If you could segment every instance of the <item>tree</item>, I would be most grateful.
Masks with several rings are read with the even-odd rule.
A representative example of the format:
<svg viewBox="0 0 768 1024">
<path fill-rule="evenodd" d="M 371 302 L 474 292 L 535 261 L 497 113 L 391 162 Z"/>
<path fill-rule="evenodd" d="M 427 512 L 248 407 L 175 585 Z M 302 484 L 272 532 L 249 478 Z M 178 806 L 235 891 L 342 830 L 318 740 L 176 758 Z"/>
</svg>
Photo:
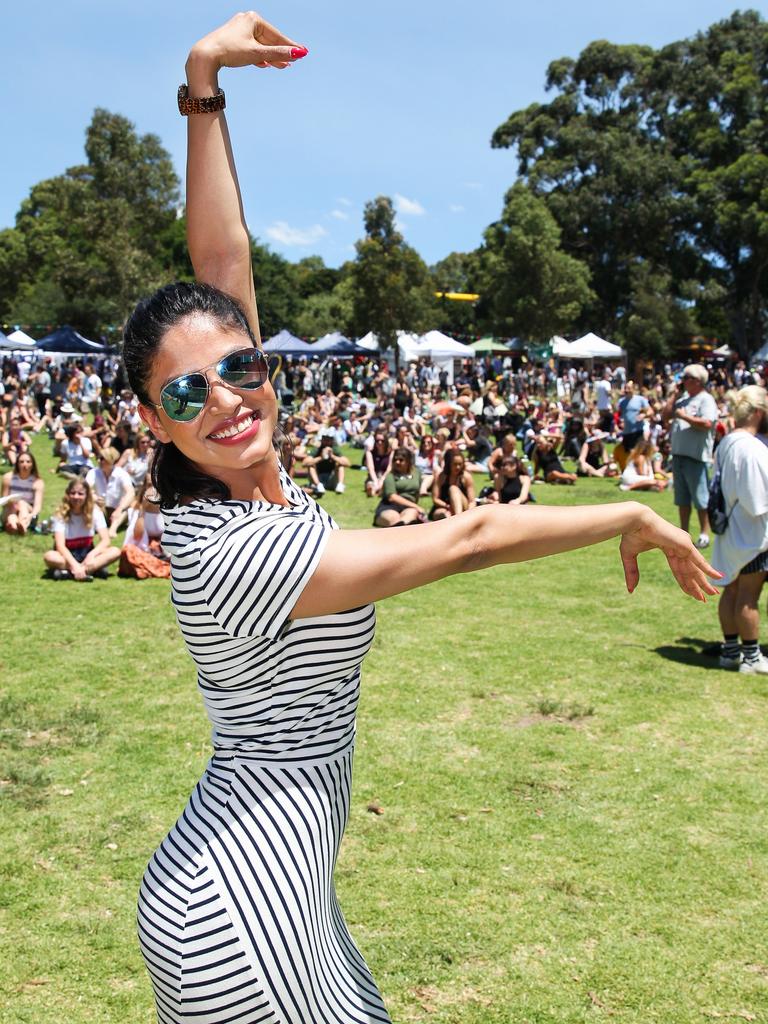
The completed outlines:
<svg viewBox="0 0 768 1024">
<path fill-rule="evenodd" d="M 521 179 L 546 202 L 562 231 L 562 248 L 588 265 L 596 301 L 585 308 L 580 325 L 627 338 L 651 337 L 628 323 L 652 293 L 639 284 L 638 274 L 665 279 L 672 310 L 692 302 L 695 320 L 725 323 L 729 340 L 743 353 L 759 346 L 765 333 L 768 291 L 768 75 L 768 26 L 756 12 L 738 12 L 694 37 L 656 51 L 642 46 L 619 46 L 603 41 L 591 43 L 576 60 L 564 58 L 549 65 L 546 86 L 558 94 L 547 104 L 536 104 L 512 114 L 494 133 L 492 146 L 515 147 Z M 666 325 L 671 329 L 687 320 L 672 317 Z"/>
<path fill-rule="evenodd" d="M 380 196 L 366 204 L 364 211 L 365 238 L 356 243 L 357 256 L 351 272 L 353 327 L 358 336 L 372 331 L 377 335 L 382 349 L 395 346 L 398 329 L 420 332 L 429 329 L 435 315 L 433 290 L 426 265 L 416 251 L 406 244 L 401 234 L 396 230 L 393 204 L 389 197 Z"/>
<path fill-rule="evenodd" d="M 544 200 L 535 196 L 523 183 L 517 183 L 507 194 L 501 219 L 486 230 L 484 246 L 480 254 L 480 287 L 483 295 L 478 312 L 479 319 L 494 333 L 502 335 L 520 335 L 531 341 L 544 343 L 554 334 L 564 332 L 578 319 L 582 309 L 593 297 L 589 284 L 589 271 L 586 265 L 563 252 L 560 246 L 560 230 Z"/>
<path fill-rule="evenodd" d="M 22 204 L 12 234 L 4 233 L 0 249 L 2 253 L 14 252 L 20 259 L 20 269 L 12 291 L 2 289 L 3 315 L 14 321 L 71 323 L 86 334 L 99 335 L 106 325 L 120 325 L 137 298 L 166 280 L 167 241 L 177 216 L 178 182 L 170 158 L 154 135 L 139 137 L 128 119 L 97 109 L 86 133 L 87 164 L 67 170 L 65 174 L 36 184 Z"/>
<path fill-rule="evenodd" d="M 433 291 L 477 294 L 478 289 L 479 271 L 479 262 L 476 253 L 465 253 L 453 252 L 430 268 Z M 453 335 L 476 335 L 478 329 L 475 303 L 467 301 L 453 301 L 442 298 L 436 303 L 437 319 L 435 323 L 438 329 Z"/>
</svg>

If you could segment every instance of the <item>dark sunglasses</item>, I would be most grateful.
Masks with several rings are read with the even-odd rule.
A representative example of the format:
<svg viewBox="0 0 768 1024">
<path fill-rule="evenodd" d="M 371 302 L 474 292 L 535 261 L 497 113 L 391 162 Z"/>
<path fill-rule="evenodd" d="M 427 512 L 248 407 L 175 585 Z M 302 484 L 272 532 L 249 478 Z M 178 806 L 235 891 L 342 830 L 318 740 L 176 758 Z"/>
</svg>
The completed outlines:
<svg viewBox="0 0 768 1024">
<path fill-rule="evenodd" d="M 265 356 L 259 349 L 248 347 L 229 354 L 218 361 L 195 372 L 182 375 L 168 382 L 160 392 L 161 406 L 169 418 L 177 422 L 188 422 L 197 417 L 204 407 L 210 395 L 210 386 L 206 371 L 213 370 L 218 381 L 230 387 L 241 390 L 256 390 L 263 386 L 269 375 L 269 368 Z"/>
</svg>

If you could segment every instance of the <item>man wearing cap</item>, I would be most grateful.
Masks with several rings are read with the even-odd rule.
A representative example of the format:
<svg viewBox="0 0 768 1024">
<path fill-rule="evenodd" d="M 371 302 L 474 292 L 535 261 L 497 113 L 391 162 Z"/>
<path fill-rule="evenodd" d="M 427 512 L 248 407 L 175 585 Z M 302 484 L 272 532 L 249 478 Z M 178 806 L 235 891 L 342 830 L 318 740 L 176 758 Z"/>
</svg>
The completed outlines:
<svg viewBox="0 0 768 1024">
<path fill-rule="evenodd" d="M 691 364 L 684 368 L 682 376 L 682 390 L 678 385 L 673 389 L 662 411 L 664 423 L 670 423 L 670 434 L 674 483 L 674 502 L 678 507 L 681 528 L 688 531 L 692 505 L 697 509 L 701 532 L 695 545 L 702 550 L 710 544 L 707 509 L 709 490 L 708 466 L 713 461 L 714 431 L 718 416 L 715 400 L 706 389 L 708 373 L 705 367 L 699 364 Z"/>
</svg>

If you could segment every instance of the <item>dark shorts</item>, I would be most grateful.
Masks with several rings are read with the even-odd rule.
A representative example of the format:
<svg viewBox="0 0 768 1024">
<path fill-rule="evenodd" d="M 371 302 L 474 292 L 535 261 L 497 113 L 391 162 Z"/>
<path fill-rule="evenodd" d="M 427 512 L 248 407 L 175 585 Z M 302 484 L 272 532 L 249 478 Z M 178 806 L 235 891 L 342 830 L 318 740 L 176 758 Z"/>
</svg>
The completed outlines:
<svg viewBox="0 0 768 1024">
<path fill-rule="evenodd" d="M 739 575 L 745 575 L 760 572 L 768 572 L 768 549 L 758 555 L 740 570 Z"/>
</svg>

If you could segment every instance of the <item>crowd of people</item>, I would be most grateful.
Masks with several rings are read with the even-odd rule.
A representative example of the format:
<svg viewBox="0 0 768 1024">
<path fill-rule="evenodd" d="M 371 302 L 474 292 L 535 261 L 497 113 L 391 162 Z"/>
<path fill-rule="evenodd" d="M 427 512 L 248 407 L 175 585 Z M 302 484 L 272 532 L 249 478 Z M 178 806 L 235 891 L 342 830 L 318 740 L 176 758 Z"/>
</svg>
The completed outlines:
<svg viewBox="0 0 768 1024">
<path fill-rule="evenodd" d="M 635 382 L 621 365 L 591 371 L 583 366 L 535 365 L 509 355 L 465 362 L 451 384 L 447 371 L 422 358 L 394 371 L 385 360 L 286 360 L 273 368 L 275 387 L 282 400 L 283 459 L 296 480 L 318 500 L 329 489 L 341 494 L 350 486 L 362 488 L 371 501 L 371 523 L 382 529 L 453 517 L 481 503 L 525 504 L 536 500 L 533 484 L 576 486 L 580 478 L 614 478 L 622 492 L 673 490 L 681 526 L 688 530 L 693 509 L 697 518 L 697 547 L 708 548 L 712 539 L 707 509 L 713 455 L 722 438 L 744 428 L 735 417 L 742 388 L 765 386 L 762 370 L 750 370 L 742 363 L 667 365 Z M 2 479 L 2 523 L 7 533 L 52 532 L 53 546 L 44 559 L 53 579 L 91 580 L 109 575 L 109 565 L 120 560 L 120 573 L 133 576 L 168 576 L 168 560 L 161 547 L 162 514 L 150 487 L 150 463 L 156 442 L 139 415 L 138 400 L 127 385 L 119 359 L 108 357 L 95 362 L 12 359 L 3 360 L 0 417 L 3 455 L 8 467 Z M 32 438 L 42 432 L 51 440 L 62 485 L 56 513 L 50 521 L 40 521 L 46 487 L 31 448 Z M 728 621 L 726 668 L 734 658 L 733 613 Z M 728 583 L 723 608 L 733 603 L 733 583 Z M 750 504 L 742 499 L 737 519 Z"/>
</svg>

